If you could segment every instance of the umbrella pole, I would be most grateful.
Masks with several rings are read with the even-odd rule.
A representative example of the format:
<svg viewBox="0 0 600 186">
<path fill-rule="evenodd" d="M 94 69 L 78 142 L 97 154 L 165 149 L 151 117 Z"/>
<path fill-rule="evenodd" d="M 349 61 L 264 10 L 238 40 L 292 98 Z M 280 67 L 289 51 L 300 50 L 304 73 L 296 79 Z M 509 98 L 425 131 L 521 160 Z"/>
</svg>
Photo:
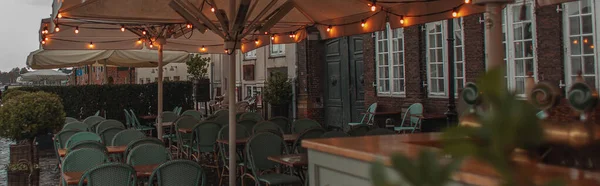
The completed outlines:
<svg viewBox="0 0 600 186">
<path fill-rule="evenodd" d="M 235 49 L 231 49 L 233 50 L 229 56 L 230 63 L 229 68 L 229 75 L 228 90 L 229 112 L 229 171 L 229 185 L 236 185 L 236 177 L 237 179 L 236 172 L 237 168 L 236 143 L 235 144 L 236 136 L 236 106 L 235 108 L 236 102 L 235 98 L 236 78 L 236 66 Z"/>
<path fill-rule="evenodd" d="M 158 97 L 157 110 L 158 108 L 157 115 L 157 121 L 156 125 L 157 133 L 157 138 L 163 140 L 162 136 L 163 136 L 162 114 L 163 108 L 163 67 L 162 69 L 163 63 L 163 45 L 159 43 L 158 48 L 158 82 L 157 80 L 158 88 Z"/>
</svg>

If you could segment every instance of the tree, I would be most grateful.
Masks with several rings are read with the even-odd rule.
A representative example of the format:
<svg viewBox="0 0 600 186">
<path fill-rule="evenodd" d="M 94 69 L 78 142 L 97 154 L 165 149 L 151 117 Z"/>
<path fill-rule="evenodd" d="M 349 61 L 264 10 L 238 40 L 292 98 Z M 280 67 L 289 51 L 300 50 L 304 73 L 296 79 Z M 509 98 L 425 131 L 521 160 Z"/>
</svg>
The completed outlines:
<svg viewBox="0 0 600 186">
<path fill-rule="evenodd" d="M 187 73 L 191 75 L 193 79 L 201 79 L 206 77 L 208 73 L 208 67 L 210 64 L 210 58 L 207 57 L 205 58 L 198 54 L 194 54 L 193 56 L 192 54 L 186 64 L 188 66 Z"/>
<path fill-rule="evenodd" d="M 24 74 L 30 71 L 26 70 L 28 69 L 24 67 L 20 69 L 20 74 Z"/>
</svg>

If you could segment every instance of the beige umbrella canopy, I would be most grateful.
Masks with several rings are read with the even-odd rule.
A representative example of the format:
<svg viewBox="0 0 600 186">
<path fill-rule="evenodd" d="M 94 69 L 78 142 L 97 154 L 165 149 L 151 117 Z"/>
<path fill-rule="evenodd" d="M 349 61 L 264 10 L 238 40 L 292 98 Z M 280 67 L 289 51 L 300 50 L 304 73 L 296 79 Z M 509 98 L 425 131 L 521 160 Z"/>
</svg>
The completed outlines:
<svg viewBox="0 0 600 186">
<path fill-rule="evenodd" d="M 144 31 L 153 33 L 145 37 L 158 43 L 159 49 L 178 49 L 178 44 L 171 45 L 173 39 L 182 39 L 174 37 L 190 31 L 171 29 L 186 24 L 191 24 L 195 30 L 203 34 L 195 34 L 198 42 L 188 40 L 185 45 L 191 48 L 202 49 L 205 41 L 218 41 L 224 47 L 216 50 L 228 49 L 228 54 L 234 54 L 237 48 L 245 52 L 271 43 L 275 44 L 297 42 L 306 38 L 305 28 L 314 27 L 320 31 L 321 38 L 325 39 L 373 32 L 385 29 L 385 23 L 389 22 L 392 28 L 397 28 L 457 17 L 486 12 L 486 33 L 489 37 L 486 48 L 492 68 L 503 64 L 502 59 L 503 54 L 501 38 L 501 11 L 505 3 L 515 2 L 511 0 L 348 0 L 150 0 L 88 0 L 83 3 L 72 3 L 81 0 L 64 0 L 62 6 L 57 6 L 56 22 L 60 25 L 62 19 L 73 19 L 113 24 L 122 24 L 138 36 Z M 230 120 L 230 140 L 235 140 L 235 91 L 235 69 L 230 68 L 229 86 Z M 538 6 L 565 2 L 569 0 L 536 0 Z M 236 185 L 235 168 L 229 171 L 230 185 Z M 229 159 L 229 167 L 236 167 L 235 155 Z M 230 154 L 235 154 L 235 143 L 230 143 L 229 150 Z M 208 50 L 204 48 L 203 52 L 214 53 L 213 49 Z M 231 57 L 231 63 L 235 65 L 235 57 Z M 474 4 L 487 5 L 480 6 Z"/>
</svg>

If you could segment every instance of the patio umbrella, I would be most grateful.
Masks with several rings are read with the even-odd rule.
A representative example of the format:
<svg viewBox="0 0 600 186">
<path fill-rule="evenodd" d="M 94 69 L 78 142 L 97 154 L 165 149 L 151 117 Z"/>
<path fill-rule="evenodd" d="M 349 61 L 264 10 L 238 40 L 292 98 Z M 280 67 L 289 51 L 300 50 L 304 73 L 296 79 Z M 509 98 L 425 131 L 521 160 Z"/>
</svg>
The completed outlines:
<svg viewBox="0 0 600 186">
<path fill-rule="evenodd" d="M 393 29 L 408 26 L 473 14 L 487 12 L 487 21 L 486 33 L 490 41 L 486 43 L 486 49 L 491 62 L 490 66 L 494 67 L 502 65 L 503 54 L 501 38 L 501 10 L 505 3 L 513 3 L 513 0 L 479 0 L 472 3 L 486 4 L 486 7 L 470 4 L 471 0 L 440 0 L 436 1 L 410 0 L 388 0 L 384 1 L 348 0 L 273 0 L 269 1 L 249 0 L 232 0 L 228 1 L 200 0 L 192 2 L 185 0 L 157 0 L 153 1 L 131 0 L 124 3 L 118 0 L 90 0 L 70 7 L 61 7 L 57 12 L 57 17 L 62 17 L 116 23 L 129 23 L 133 22 L 150 24 L 190 24 L 200 32 L 213 33 L 220 38 L 227 53 L 233 55 L 236 49 L 240 49 L 244 52 L 268 44 L 270 39 L 274 44 L 296 42 L 306 38 L 306 27 L 318 28 L 321 38 L 325 39 L 373 32 L 384 29 L 387 21 Z M 229 82 L 230 124 L 230 141 L 235 139 L 235 111 L 233 105 L 235 101 L 235 68 L 235 58 L 231 57 L 231 62 Z M 564 2 L 569 0 L 540 0 L 536 3 L 541 6 Z M 159 35 L 159 50 L 165 44 L 170 47 L 165 39 L 170 38 Z M 230 173 L 230 185 L 235 185 L 235 169 L 231 168 Z M 230 143 L 229 150 L 231 154 L 235 154 L 235 143 Z M 229 160 L 230 167 L 235 167 L 235 156 Z M 193 43 L 197 49 L 203 42 Z M 176 14 L 166 8 L 168 6 L 173 8 Z"/>
<path fill-rule="evenodd" d="M 38 70 L 30 72 L 23 74 L 21 74 L 21 80 L 24 81 L 31 81 L 35 82 L 44 81 L 56 81 L 67 80 L 68 78 L 68 74 L 54 70 Z"/>
</svg>

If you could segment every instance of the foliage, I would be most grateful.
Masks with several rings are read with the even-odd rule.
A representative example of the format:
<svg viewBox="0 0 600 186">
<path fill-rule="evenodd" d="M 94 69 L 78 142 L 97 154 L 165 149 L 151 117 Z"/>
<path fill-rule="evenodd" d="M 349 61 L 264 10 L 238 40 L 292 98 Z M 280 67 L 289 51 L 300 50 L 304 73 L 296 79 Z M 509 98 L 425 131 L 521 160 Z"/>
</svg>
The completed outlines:
<svg viewBox="0 0 600 186">
<path fill-rule="evenodd" d="M 210 58 L 207 57 L 205 58 L 198 54 L 193 54 L 192 56 L 191 54 L 189 59 L 186 63 L 187 67 L 187 71 L 192 77 L 192 79 L 199 79 L 204 78 L 206 77 L 208 72 L 208 68 L 210 64 Z"/>
<path fill-rule="evenodd" d="M 14 97 L 27 93 L 26 91 L 23 91 L 15 89 L 9 89 L 3 94 L 2 95 L 2 100 L 5 102 Z"/>
<path fill-rule="evenodd" d="M 280 72 L 274 72 L 267 82 L 267 85 L 264 90 L 264 100 L 269 103 L 273 105 L 277 105 L 286 104 L 291 102 L 292 94 L 292 84 L 285 74 Z"/>
<path fill-rule="evenodd" d="M 29 164 L 25 163 L 11 163 L 5 165 L 5 170 L 12 171 L 10 172 L 17 171 L 31 171 L 33 168 L 33 170 L 40 169 L 39 164 L 34 164 L 30 166 Z"/>
<path fill-rule="evenodd" d="M 450 162 L 446 164 L 441 164 L 436 154 L 430 151 L 425 150 L 420 152 L 419 157 L 415 162 L 402 154 L 395 154 L 391 156 L 391 160 L 392 168 L 398 173 L 400 173 L 405 183 L 401 182 L 397 182 L 393 183 L 387 178 L 385 166 L 380 162 L 376 162 L 371 168 L 371 176 L 373 181 L 373 185 L 378 186 L 398 186 L 402 185 L 423 186 L 444 186 L 450 181 L 450 177 L 453 172 L 458 169 L 461 163 L 461 160 L 450 160 Z"/>
<path fill-rule="evenodd" d="M 157 83 L 151 84 L 129 84 L 107 85 L 62 86 L 48 86 L 26 87 L 21 87 L 16 89 L 32 92 L 42 91 L 55 93 L 61 97 L 65 112 L 67 116 L 82 119 L 92 115 L 99 110 L 105 110 L 107 118 L 125 121 L 123 109 L 133 109 L 138 115 L 157 114 Z M 163 100 L 164 110 L 172 110 L 177 106 L 182 106 L 184 110 L 192 108 L 192 87 L 190 82 L 164 82 L 164 93 Z"/>
<path fill-rule="evenodd" d="M 17 67 L 16 67 L 11 70 L 7 72 L 0 72 L 0 85 L 3 84 L 7 84 L 16 83 L 16 79 L 20 76 L 20 74 L 28 72 L 26 68 L 22 68 L 20 69 Z"/>
<path fill-rule="evenodd" d="M 18 141 L 29 139 L 30 141 L 38 135 L 46 134 L 55 129 L 60 129 L 64 123 L 65 119 L 65 112 L 60 97 L 55 94 L 44 92 L 37 92 L 33 93 L 27 93 L 16 96 L 4 102 L 4 106 L 0 107 L 0 137 L 9 138 Z"/>
</svg>

